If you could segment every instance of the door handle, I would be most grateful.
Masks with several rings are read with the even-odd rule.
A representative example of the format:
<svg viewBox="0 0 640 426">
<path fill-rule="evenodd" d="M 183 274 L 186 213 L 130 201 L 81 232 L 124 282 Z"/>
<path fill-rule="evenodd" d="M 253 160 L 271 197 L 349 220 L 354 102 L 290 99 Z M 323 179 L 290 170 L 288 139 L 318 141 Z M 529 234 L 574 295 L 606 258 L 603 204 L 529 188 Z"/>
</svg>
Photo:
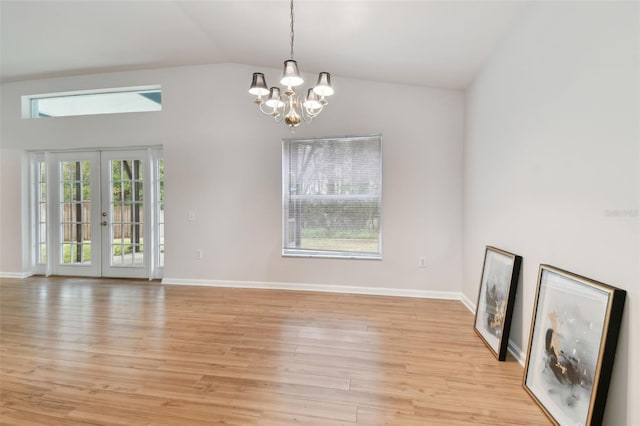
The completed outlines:
<svg viewBox="0 0 640 426">
<path fill-rule="evenodd" d="M 103 226 L 107 226 L 108 225 L 107 221 L 102 221 L 101 224 Z"/>
</svg>

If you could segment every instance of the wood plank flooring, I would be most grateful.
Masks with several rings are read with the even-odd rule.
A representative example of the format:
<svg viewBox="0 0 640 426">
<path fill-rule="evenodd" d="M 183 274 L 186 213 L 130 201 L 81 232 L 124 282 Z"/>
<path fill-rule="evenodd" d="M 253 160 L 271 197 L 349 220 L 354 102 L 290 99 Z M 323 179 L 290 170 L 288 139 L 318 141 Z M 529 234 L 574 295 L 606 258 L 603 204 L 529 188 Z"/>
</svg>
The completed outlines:
<svg viewBox="0 0 640 426">
<path fill-rule="evenodd" d="M 461 303 L 454 301 L 287 291 L 171 286 L 145 281 L 35 277 L 22 280 L 0 279 L 0 424 L 5 425 L 308 425 L 383 425 L 550 424 L 542 412 L 521 388 L 522 367 L 512 359 L 500 364 L 473 332 L 473 317 Z"/>
</svg>

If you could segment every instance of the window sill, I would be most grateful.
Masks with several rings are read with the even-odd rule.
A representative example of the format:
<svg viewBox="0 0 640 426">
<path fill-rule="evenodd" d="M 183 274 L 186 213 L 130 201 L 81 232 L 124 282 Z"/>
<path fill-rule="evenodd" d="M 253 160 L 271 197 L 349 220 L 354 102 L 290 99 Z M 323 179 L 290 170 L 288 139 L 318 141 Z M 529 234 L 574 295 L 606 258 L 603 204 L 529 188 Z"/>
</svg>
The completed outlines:
<svg viewBox="0 0 640 426">
<path fill-rule="evenodd" d="M 354 260 L 382 260 L 382 255 L 374 253 L 349 253 L 325 251 L 299 250 L 293 249 L 283 249 L 282 253 L 282 257 L 317 258 L 345 259 Z"/>
</svg>

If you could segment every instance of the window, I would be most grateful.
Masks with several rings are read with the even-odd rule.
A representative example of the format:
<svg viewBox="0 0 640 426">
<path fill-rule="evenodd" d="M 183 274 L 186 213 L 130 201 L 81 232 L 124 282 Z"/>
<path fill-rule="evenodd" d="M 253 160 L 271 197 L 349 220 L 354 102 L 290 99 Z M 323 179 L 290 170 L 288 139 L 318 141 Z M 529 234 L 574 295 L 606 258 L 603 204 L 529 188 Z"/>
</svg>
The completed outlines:
<svg viewBox="0 0 640 426">
<path fill-rule="evenodd" d="M 40 95 L 23 96 L 23 117 L 30 118 L 57 117 L 87 115 L 136 112 L 161 111 L 162 107 L 161 86 L 145 86 L 147 87 L 109 89 L 46 94 Z"/>
<path fill-rule="evenodd" d="M 283 144 L 283 255 L 377 259 L 381 259 L 381 239 L 380 224 L 381 202 L 381 135 L 368 136 L 304 139 L 284 139 Z"/>
</svg>

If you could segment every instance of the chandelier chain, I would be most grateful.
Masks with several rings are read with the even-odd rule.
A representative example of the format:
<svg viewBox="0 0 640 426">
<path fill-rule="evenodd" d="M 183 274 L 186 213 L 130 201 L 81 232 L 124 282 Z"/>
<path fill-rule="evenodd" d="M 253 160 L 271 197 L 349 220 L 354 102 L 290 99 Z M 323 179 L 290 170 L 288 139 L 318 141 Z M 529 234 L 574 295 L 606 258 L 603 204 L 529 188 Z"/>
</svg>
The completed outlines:
<svg viewBox="0 0 640 426">
<path fill-rule="evenodd" d="M 294 60 L 293 59 L 294 55 L 294 11 L 293 0 L 291 0 L 290 5 L 290 59 Z"/>
</svg>

